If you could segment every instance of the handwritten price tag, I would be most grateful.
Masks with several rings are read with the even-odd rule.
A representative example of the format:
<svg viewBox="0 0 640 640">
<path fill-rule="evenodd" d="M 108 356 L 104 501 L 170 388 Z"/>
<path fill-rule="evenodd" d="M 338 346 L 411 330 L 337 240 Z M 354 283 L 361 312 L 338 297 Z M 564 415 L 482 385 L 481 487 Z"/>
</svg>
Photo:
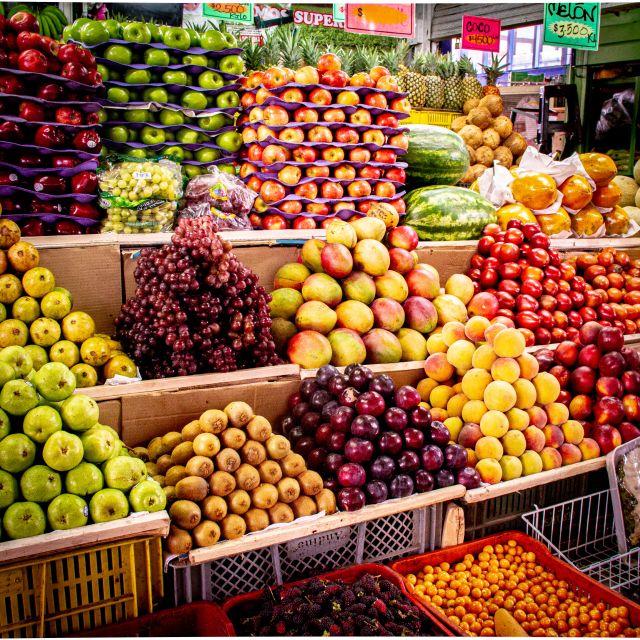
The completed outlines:
<svg viewBox="0 0 640 640">
<path fill-rule="evenodd" d="M 600 3 L 550 3 L 545 5 L 543 44 L 548 45 L 566 47 L 575 49 L 598 50 L 600 19 Z"/>
</svg>

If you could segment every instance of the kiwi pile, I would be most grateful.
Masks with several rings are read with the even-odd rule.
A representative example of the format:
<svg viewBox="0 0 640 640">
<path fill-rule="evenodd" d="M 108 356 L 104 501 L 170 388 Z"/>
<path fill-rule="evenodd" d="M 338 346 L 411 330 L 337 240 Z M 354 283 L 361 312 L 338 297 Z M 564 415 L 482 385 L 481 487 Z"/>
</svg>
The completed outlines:
<svg viewBox="0 0 640 640">
<path fill-rule="evenodd" d="M 195 547 L 209 546 L 223 539 L 236 539 L 249 532 L 261 530 L 274 523 L 285 523 L 323 511 L 328 514 L 336 512 L 336 499 L 332 491 L 324 488 L 321 475 L 307 468 L 303 457 L 291 451 L 290 441 L 284 436 L 273 433 L 270 421 L 256 414 L 246 402 L 230 402 L 223 410 L 210 409 L 178 431 L 172 431 L 151 440 L 146 447 L 138 447 L 133 451 L 145 461 L 149 474 L 163 486 L 170 507 L 171 527 L 166 543 L 167 552 L 180 555 Z"/>
</svg>

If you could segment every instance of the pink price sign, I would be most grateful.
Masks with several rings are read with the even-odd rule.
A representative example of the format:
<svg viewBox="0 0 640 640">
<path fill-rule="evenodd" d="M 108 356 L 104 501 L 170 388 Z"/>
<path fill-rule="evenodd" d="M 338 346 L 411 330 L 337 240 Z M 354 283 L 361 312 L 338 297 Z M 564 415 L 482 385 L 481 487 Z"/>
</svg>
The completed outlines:
<svg viewBox="0 0 640 640">
<path fill-rule="evenodd" d="M 461 49 L 495 52 L 499 52 L 500 43 L 501 21 L 497 19 L 464 15 L 462 25 L 462 40 Z"/>
<path fill-rule="evenodd" d="M 345 31 L 355 33 L 362 33 L 372 35 L 377 35 L 406 38 L 415 38 L 415 4 L 360 4 L 350 3 L 345 5 Z"/>
</svg>

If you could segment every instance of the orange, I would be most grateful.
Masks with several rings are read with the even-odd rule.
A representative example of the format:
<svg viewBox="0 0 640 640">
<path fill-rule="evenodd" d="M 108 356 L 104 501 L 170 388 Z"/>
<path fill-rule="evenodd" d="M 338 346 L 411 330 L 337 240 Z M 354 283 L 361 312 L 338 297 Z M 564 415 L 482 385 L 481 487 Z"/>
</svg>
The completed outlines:
<svg viewBox="0 0 640 640">
<path fill-rule="evenodd" d="M 557 190 L 555 180 L 550 176 L 540 173 L 527 171 L 522 173 L 512 182 L 511 187 L 512 193 L 516 201 L 530 209 L 539 210 L 549 207 L 555 200 L 557 196 Z"/>
<path fill-rule="evenodd" d="M 586 171 L 598 187 L 603 186 L 611 181 L 617 174 L 617 168 L 612 158 L 605 154 L 592 152 L 580 154 L 580 159 Z"/>
<path fill-rule="evenodd" d="M 563 194 L 563 198 L 562 205 L 574 210 L 578 210 L 583 208 L 591 201 L 592 193 L 592 189 L 588 181 L 584 176 L 578 175 L 573 175 L 566 179 L 557 189 Z"/>
</svg>

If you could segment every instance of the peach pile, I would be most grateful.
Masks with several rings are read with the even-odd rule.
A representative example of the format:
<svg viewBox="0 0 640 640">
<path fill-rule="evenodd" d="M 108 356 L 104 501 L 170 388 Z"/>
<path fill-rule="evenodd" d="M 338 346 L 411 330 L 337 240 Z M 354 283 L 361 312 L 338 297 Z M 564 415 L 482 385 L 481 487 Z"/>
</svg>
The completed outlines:
<svg viewBox="0 0 640 640">
<path fill-rule="evenodd" d="M 628 608 L 624 606 L 610 607 L 602 601 L 592 602 L 587 595 L 578 596 L 566 581 L 558 579 L 556 575 L 537 562 L 536 553 L 524 549 L 514 540 L 508 540 L 505 544 L 487 545 L 476 555 L 468 554 L 458 563 L 451 565 L 445 561 L 437 566 L 426 565 L 416 574 L 410 574 L 405 577 L 419 598 L 440 611 L 465 632 L 474 636 L 495 636 L 493 615 L 501 608 L 508 610 L 528 634 L 535 637 L 638 637 L 640 629 L 631 627 Z"/>
<path fill-rule="evenodd" d="M 444 422 L 454 441 L 465 447 L 483 481 L 490 484 L 525 476 L 599 456 L 601 451 L 595 440 L 585 437 L 584 428 L 579 421 L 571 419 L 568 406 L 559 401 L 561 387 L 557 378 L 547 371 L 540 371 L 539 363 L 534 356 L 525 352 L 525 338 L 508 318 L 498 317 L 491 321 L 481 316 L 475 316 L 465 323 L 449 322 L 427 339 L 428 356 L 423 366 L 427 377 L 417 386 L 422 398 L 429 404 L 433 418 Z"/>
</svg>

